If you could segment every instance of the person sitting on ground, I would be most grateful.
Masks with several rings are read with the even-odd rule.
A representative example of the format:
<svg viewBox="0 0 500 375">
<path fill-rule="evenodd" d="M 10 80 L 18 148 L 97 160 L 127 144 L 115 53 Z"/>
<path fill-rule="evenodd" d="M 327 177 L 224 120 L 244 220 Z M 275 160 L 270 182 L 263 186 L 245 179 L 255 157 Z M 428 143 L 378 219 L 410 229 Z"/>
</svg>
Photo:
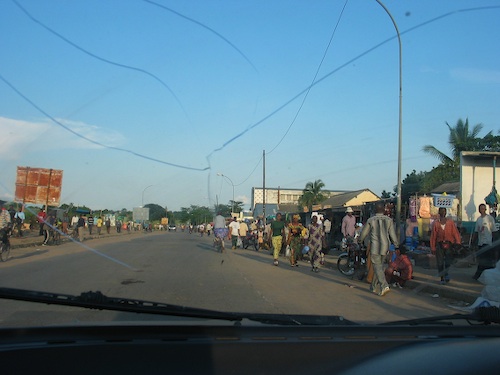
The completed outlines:
<svg viewBox="0 0 500 375">
<path fill-rule="evenodd" d="M 412 264 L 410 260 L 406 254 L 406 248 L 404 244 L 401 244 L 398 249 L 395 250 L 396 254 L 395 260 L 391 262 L 388 267 L 385 271 L 385 276 L 388 283 L 392 285 L 397 287 L 402 288 L 406 282 L 408 280 L 412 279 L 413 268 Z"/>
</svg>

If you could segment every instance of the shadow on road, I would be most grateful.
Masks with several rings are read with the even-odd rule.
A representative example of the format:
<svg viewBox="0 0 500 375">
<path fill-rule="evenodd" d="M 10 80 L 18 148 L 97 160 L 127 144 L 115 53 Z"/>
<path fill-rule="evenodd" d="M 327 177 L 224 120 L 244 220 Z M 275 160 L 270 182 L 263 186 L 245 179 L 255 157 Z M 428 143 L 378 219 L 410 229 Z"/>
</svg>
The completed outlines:
<svg viewBox="0 0 500 375">
<path fill-rule="evenodd" d="M 45 250 L 37 250 L 19 255 L 14 255 L 9 258 L 12 259 L 19 259 L 28 258 L 34 256 L 38 256 L 46 253 L 50 251 L 47 249 Z"/>
</svg>

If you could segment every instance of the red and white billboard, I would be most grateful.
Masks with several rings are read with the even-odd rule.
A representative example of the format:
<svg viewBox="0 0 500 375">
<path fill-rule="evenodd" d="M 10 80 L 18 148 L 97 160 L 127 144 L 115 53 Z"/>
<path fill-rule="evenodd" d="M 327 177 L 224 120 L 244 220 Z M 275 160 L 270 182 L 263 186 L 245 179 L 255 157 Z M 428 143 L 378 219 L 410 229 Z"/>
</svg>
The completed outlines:
<svg viewBox="0 0 500 375">
<path fill-rule="evenodd" d="M 59 206 L 60 204 L 63 171 L 59 170 L 39 168 L 23 167 L 18 166 L 16 180 L 15 201 L 17 202 L 39 204 L 51 206 Z"/>
</svg>

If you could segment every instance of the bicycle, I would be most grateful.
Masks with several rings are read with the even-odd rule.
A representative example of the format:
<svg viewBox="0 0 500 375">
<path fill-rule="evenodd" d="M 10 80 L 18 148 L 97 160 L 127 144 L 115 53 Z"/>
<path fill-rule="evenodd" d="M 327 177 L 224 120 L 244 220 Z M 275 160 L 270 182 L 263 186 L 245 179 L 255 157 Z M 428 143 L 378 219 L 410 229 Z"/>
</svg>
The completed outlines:
<svg viewBox="0 0 500 375">
<path fill-rule="evenodd" d="M 1 229 L 0 232 L 0 257 L 1 261 L 5 262 L 9 259 L 11 246 L 9 238 L 12 232 L 12 225 L 10 224 L 6 227 Z"/>
</svg>

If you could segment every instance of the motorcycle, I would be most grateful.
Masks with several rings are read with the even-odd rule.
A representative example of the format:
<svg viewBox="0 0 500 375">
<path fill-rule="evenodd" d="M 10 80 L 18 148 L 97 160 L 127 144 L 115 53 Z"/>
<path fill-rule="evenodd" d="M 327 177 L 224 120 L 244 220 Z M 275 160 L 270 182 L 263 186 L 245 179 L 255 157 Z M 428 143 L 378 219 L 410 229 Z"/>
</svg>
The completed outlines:
<svg viewBox="0 0 500 375">
<path fill-rule="evenodd" d="M 355 239 L 351 238 L 347 238 L 342 247 L 346 251 L 340 254 L 338 258 L 337 265 L 338 268 L 341 273 L 346 276 L 357 277 L 360 281 L 365 277 L 366 273 L 366 248 L 357 243 Z"/>
<path fill-rule="evenodd" d="M 246 249 L 249 247 L 253 247 L 257 252 L 258 248 L 258 236 L 257 231 L 249 231 L 246 236 L 242 239 L 243 248 Z"/>
</svg>

